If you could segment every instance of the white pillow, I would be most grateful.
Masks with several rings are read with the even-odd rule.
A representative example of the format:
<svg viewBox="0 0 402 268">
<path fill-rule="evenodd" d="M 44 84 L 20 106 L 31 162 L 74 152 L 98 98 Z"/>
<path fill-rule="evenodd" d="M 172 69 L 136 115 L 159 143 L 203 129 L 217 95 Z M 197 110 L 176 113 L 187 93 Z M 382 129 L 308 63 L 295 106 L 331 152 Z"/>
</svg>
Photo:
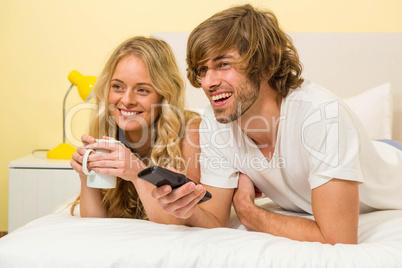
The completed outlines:
<svg viewBox="0 0 402 268">
<path fill-rule="evenodd" d="M 193 111 L 199 113 L 200 115 L 204 115 L 204 109 L 202 108 L 197 108 L 193 107 L 188 109 L 191 111 Z"/>
<path fill-rule="evenodd" d="M 392 135 L 392 104 L 390 88 L 390 84 L 388 83 L 371 89 L 356 96 L 345 99 L 344 101 L 361 120 L 368 134 L 369 138 L 373 140 L 380 139 L 391 139 Z"/>
</svg>

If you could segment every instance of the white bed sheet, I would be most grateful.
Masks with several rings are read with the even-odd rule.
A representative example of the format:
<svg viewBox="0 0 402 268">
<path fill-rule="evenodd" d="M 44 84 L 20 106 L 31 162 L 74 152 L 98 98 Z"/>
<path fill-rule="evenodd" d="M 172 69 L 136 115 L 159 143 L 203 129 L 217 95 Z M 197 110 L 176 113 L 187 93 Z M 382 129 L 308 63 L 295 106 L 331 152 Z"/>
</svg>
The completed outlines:
<svg viewBox="0 0 402 268">
<path fill-rule="evenodd" d="M 334 246 L 317 243 L 293 241 L 289 239 L 277 237 L 267 234 L 248 231 L 239 222 L 237 218 L 232 217 L 231 228 L 220 228 L 214 229 L 192 228 L 184 226 L 166 225 L 140 220 L 126 219 L 104 219 L 72 217 L 66 212 L 52 214 L 33 221 L 0 239 L 0 267 L 47 267 L 51 268 L 60 267 L 293 267 L 402 267 L 402 209 L 391 211 L 380 211 L 360 215 L 359 224 L 359 245 L 348 245 L 338 244 Z M 271 203 L 265 203 L 265 209 L 281 210 Z M 297 216 L 308 216 L 302 214 Z"/>
</svg>

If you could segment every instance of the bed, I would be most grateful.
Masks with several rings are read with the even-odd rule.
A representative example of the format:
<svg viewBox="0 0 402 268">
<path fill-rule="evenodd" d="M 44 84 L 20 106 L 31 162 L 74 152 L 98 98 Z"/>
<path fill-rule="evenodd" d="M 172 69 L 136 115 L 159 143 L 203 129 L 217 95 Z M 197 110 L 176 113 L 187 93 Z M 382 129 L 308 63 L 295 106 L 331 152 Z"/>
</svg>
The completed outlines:
<svg viewBox="0 0 402 268">
<path fill-rule="evenodd" d="M 338 244 L 333 246 L 319 243 L 301 242 L 248 230 L 240 224 L 233 210 L 229 228 L 208 229 L 158 224 L 142 220 L 126 219 L 104 219 L 84 218 L 69 215 L 67 207 L 31 222 L 0 239 L 0 267 L 216 267 L 402 267 L 402 210 L 392 210 L 378 211 L 359 215 L 359 245 Z M 344 98 L 354 111 L 358 114 L 372 139 L 392 139 L 402 141 L 402 47 L 402 33 L 362 33 L 356 34 L 298 33 L 291 35 L 298 49 L 305 68 L 305 78 L 321 84 Z M 185 43 L 188 33 L 157 33 L 153 34 L 171 43 L 184 74 Z M 201 90 L 192 88 L 188 83 L 187 95 L 189 107 L 200 110 L 208 103 Z M 256 201 L 262 207 L 281 213 L 311 218 L 311 215 L 284 211 L 268 198 L 263 198 Z"/>
<path fill-rule="evenodd" d="M 346 245 L 340 244 L 333 246 L 319 243 L 301 242 L 246 230 L 232 213 L 230 228 L 207 229 L 182 226 L 158 224 L 142 220 L 128 219 L 101 219 L 73 217 L 66 211 L 55 213 L 33 221 L 0 239 L 0 267 L 47 267 L 51 268 L 62 267 L 293 267 L 402 267 L 402 211 L 380 211 L 361 215 L 359 225 L 359 245 Z M 262 207 L 291 215 L 296 214 L 283 211 L 268 199 L 258 200 Z M 308 215 L 297 214 L 299 216 L 312 217 Z"/>
</svg>

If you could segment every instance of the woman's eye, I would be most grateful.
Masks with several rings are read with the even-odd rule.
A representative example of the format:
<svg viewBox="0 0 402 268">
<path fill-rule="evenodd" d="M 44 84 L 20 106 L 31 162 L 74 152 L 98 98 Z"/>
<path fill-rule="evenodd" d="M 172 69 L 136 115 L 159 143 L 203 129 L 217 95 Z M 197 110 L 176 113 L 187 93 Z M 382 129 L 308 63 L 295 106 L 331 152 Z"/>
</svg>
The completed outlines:
<svg viewBox="0 0 402 268">
<path fill-rule="evenodd" d="M 117 84 L 113 84 L 112 87 L 113 89 L 118 90 L 122 90 L 122 87 L 121 86 Z"/>
<path fill-rule="evenodd" d="M 149 93 L 149 90 L 143 88 L 139 88 L 137 91 L 140 93 Z"/>
</svg>

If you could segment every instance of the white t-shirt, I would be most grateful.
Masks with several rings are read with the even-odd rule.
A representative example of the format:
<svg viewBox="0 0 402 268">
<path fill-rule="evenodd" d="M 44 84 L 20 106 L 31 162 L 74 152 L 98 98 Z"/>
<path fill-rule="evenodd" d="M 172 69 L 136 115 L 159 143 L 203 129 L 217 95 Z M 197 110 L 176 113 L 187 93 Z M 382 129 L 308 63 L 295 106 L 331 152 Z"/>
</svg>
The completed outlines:
<svg viewBox="0 0 402 268">
<path fill-rule="evenodd" d="M 240 128 L 236 122 L 222 124 L 216 121 L 212 107 L 207 108 L 200 127 L 200 142 L 202 151 L 200 161 L 202 173 L 201 182 L 207 185 L 223 188 L 236 188 L 239 172 L 248 175 L 262 192 L 286 210 L 312 213 L 311 198 L 311 190 L 324 184 L 334 178 L 361 182 L 359 187 L 360 211 L 365 212 L 375 209 L 402 209 L 402 152 L 384 142 L 370 141 L 360 121 L 342 100 L 323 88 L 306 80 L 301 87 L 293 91 L 282 101 L 276 145 L 272 159 L 268 162 L 257 146 Z M 277 127 L 273 126 L 261 131 L 275 131 Z"/>
</svg>

